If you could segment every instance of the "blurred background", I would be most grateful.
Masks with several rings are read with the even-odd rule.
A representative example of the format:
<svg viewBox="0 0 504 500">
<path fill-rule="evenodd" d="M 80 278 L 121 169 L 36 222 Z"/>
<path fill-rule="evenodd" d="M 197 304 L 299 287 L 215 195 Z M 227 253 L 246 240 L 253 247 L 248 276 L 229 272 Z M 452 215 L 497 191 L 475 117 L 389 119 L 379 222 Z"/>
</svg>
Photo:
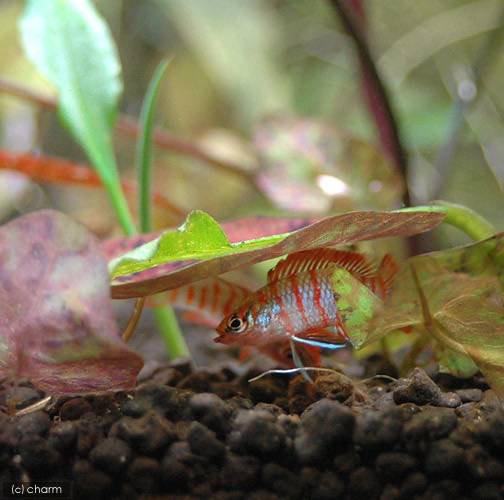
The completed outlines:
<svg viewBox="0 0 504 500">
<path fill-rule="evenodd" d="M 162 58 L 173 57 L 159 97 L 156 123 L 182 140 L 216 159 L 216 165 L 170 148 L 155 148 L 155 187 L 180 209 L 178 214 L 161 208 L 155 212 L 157 228 L 176 225 L 182 220 L 181 214 L 197 207 L 206 210 L 219 220 L 260 213 L 313 213 L 319 215 L 352 209 L 391 208 L 401 206 L 403 198 L 400 173 L 393 161 L 386 160 L 363 90 L 361 69 L 355 44 L 331 2 L 288 0 L 100 0 L 95 4 L 109 24 L 122 61 L 124 85 L 121 111 L 136 119 L 153 70 Z M 408 154 L 407 176 L 413 205 L 440 198 L 468 205 L 490 219 L 499 229 L 504 230 L 502 184 L 504 180 L 504 54 L 501 34 L 504 6 L 500 0 L 400 0 L 389 2 L 375 0 L 345 2 L 361 29 L 372 57 L 388 91 L 404 148 Z M 0 147 L 10 151 L 35 151 L 85 163 L 86 157 L 60 125 L 55 113 L 27 99 L 12 96 L 5 88 L 0 93 Z M 118 232 L 113 215 L 101 190 L 78 189 L 41 184 L 27 196 L 14 199 L 14 188 L 4 195 L 3 216 L 12 209 L 19 212 L 52 205 L 72 214 L 104 237 Z M 19 42 L 18 22 L 24 3 L 18 0 L 0 0 L 0 77 L 5 81 L 47 97 L 55 96 L 52 88 L 40 78 L 24 56 Z M 122 176 L 134 178 L 134 140 L 132 135 L 117 133 L 116 148 Z M 455 231 L 442 230 L 442 246 L 463 241 Z"/>
<path fill-rule="evenodd" d="M 500 0 L 394 0 L 303 1 L 299 0 L 96 0 L 96 6 L 109 25 L 121 59 L 124 89 L 120 107 L 123 116 L 114 140 L 122 178 L 134 180 L 135 137 L 132 133 L 152 73 L 162 58 L 173 58 L 161 86 L 156 120 L 160 130 L 154 153 L 154 187 L 171 205 L 156 204 L 154 219 L 156 229 L 180 225 L 190 209 L 205 209 L 219 221 L 260 214 L 323 216 L 349 210 L 398 208 L 407 202 L 405 182 L 413 205 L 439 198 L 467 205 L 489 219 L 500 230 L 504 230 L 504 92 L 504 3 Z M 25 2 L 18 0 L 0 0 L 0 151 L 49 155 L 84 164 L 87 158 L 60 123 L 52 105 L 57 97 L 52 87 L 41 78 L 22 52 L 17 25 Z M 121 233 L 103 190 L 40 182 L 36 184 L 18 173 L 8 172 L 0 160 L 0 220 L 43 207 L 55 207 L 77 218 L 104 239 Z M 422 249 L 442 248 L 469 241 L 456 230 L 443 227 L 430 234 Z M 389 97 L 393 120 L 386 116 L 370 73 L 375 66 Z M 362 65 L 363 54 L 357 50 L 356 36 L 340 16 L 343 4 L 372 62 Z M 400 139 L 399 145 L 389 141 L 394 122 Z M 393 253 L 405 253 L 405 248 L 392 248 Z"/>
</svg>

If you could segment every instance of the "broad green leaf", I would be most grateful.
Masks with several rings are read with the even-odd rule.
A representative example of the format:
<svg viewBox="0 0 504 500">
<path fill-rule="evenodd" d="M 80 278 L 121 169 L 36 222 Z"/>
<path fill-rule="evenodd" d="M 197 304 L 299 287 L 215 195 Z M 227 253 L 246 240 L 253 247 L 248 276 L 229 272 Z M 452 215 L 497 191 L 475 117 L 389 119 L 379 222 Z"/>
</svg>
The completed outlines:
<svg viewBox="0 0 504 500">
<path fill-rule="evenodd" d="M 20 25 L 23 45 L 27 55 L 44 77 L 57 88 L 59 96 L 59 112 L 63 121 L 91 159 L 108 191 L 124 230 L 128 233 L 134 233 L 134 228 L 119 183 L 112 142 L 112 130 L 116 117 L 118 100 L 122 90 L 119 59 L 108 28 L 96 11 L 91 0 L 28 0 Z"/>
<path fill-rule="evenodd" d="M 394 168 L 375 147 L 345 133 L 326 123 L 312 119 L 286 118 L 279 117 L 266 119 L 258 125 L 254 134 L 254 144 L 258 152 L 262 168 L 257 177 L 259 186 L 276 205 L 285 210 L 293 211 L 325 213 L 332 208 L 339 211 L 363 209 L 387 209 L 397 205 L 402 193 L 402 183 Z"/>
<path fill-rule="evenodd" d="M 367 343 L 378 339 L 393 330 L 412 326 L 431 336 L 439 346 L 437 354 L 439 362 L 453 373 L 468 376 L 474 373 L 474 364 L 482 371 L 493 388 L 500 396 L 504 396 L 504 301 L 502 277 L 504 266 L 504 234 L 500 234 L 486 240 L 464 247 L 418 256 L 410 259 L 398 276 L 383 313 L 379 314 L 371 323 Z"/>
<path fill-rule="evenodd" d="M 113 298 L 127 298 L 151 295 L 166 290 L 179 287 L 195 281 L 298 251 L 322 246 L 351 244 L 355 242 L 395 236 L 408 236 L 429 230 L 438 225 L 443 218 L 443 214 L 431 212 L 383 212 L 365 211 L 346 213 L 325 218 L 291 233 L 275 234 L 261 238 L 230 243 L 218 224 L 206 214 L 198 212 L 192 214 L 184 226 L 175 231 L 170 231 L 156 240 L 146 244 L 112 262 L 109 268 L 113 272 L 112 293 Z M 260 226 L 255 230 L 260 233 Z"/>
<path fill-rule="evenodd" d="M 180 260 L 213 258 L 267 247 L 283 239 L 287 235 L 277 235 L 236 243 L 231 243 L 220 225 L 208 214 L 202 211 L 194 211 L 189 214 L 185 223 L 175 231 L 170 231 L 121 257 L 110 262 L 109 267 L 113 278 L 130 274 L 163 264 Z"/>
<path fill-rule="evenodd" d="M 251 216 L 231 221 L 223 222 L 221 226 L 226 234 L 230 242 L 236 242 L 258 238 L 295 231 L 315 222 L 315 218 L 292 218 L 265 216 Z M 102 248 L 109 261 L 118 257 L 130 251 L 155 239 L 163 232 L 157 232 L 139 235 L 132 237 L 121 237 L 111 238 L 102 242 Z"/>
<path fill-rule="evenodd" d="M 115 163 L 111 140 L 111 131 L 115 121 L 118 99 L 122 91 L 118 58 L 108 27 L 96 12 L 92 2 L 88 0 L 29 0 L 21 22 L 22 41 L 27 55 L 40 71 L 58 89 L 60 110 L 63 120 L 88 153 L 95 165 L 102 170 L 101 174 L 109 178 L 114 176 Z"/>
<path fill-rule="evenodd" d="M 23 377 L 30 379 L 35 385 L 51 394 L 57 394 L 127 389 L 135 385 L 137 375 L 143 364 L 141 357 L 129 348 L 119 337 L 109 294 L 109 282 L 105 258 L 96 239 L 82 226 L 63 214 L 50 210 L 43 210 L 16 219 L 0 227 L 0 378 L 16 379 Z"/>
</svg>

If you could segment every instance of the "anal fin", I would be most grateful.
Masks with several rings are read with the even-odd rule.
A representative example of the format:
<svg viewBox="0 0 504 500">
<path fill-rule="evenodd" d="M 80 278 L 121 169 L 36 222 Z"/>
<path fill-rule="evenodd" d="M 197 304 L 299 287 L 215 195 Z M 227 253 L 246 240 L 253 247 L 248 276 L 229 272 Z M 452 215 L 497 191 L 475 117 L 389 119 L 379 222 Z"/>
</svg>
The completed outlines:
<svg viewBox="0 0 504 500">
<path fill-rule="evenodd" d="M 296 342 L 303 343 L 311 346 L 329 349 L 339 349 L 345 347 L 347 344 L 347 338 L 341 334 L 339 329 L 328 327 L 324 328 L 308 330 L 293 337 Z"/>
</svg>

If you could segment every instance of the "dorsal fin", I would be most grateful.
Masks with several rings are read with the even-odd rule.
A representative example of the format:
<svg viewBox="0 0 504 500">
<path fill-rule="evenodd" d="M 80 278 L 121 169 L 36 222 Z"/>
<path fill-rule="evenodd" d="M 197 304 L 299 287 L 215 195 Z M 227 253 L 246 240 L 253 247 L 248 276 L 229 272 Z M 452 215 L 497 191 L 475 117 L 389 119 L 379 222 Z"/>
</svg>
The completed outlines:
<svg viewBox="0 0 504 500">
<path fill-rule="evenodd" d="M 376 275 L 376 271 L 373 265 L 368 262 L 364 256 L 356 252 L 337 250 L 329 248 L 317 248 L 319 249 L 307 250 L 298 252 L 291 254 L 281 261 L 272 269 L 268 273 L 268 282 L 271 283 L 302 272 L 307 272 L 314 269 L 319 270 L 335 265 L 345 269 L 358 279 L 362 281 L 368 280 Z"/>
</svg>

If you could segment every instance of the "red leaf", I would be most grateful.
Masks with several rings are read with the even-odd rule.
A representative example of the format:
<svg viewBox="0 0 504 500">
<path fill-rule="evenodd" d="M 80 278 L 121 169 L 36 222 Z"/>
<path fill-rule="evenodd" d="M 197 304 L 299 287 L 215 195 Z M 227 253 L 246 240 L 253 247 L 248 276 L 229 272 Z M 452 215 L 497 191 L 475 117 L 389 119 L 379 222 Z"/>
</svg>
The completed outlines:
<svg viewBox="0 0 504 500">
<path fill-rule="evenodd" d="M 72 393 L 124 389 L 134 386 L 137 375 L 143 364 L 141 357 L 126 346 L 119 337 L 109 297 L 109 279 L 105 260 L 97 242 L 83 227 L 65 215 L 50 209 L 22 216 L 0 228 L 0 377 L 17 378 L 28 377 L 35 385 L 52 394 Z"/>
</svg>

